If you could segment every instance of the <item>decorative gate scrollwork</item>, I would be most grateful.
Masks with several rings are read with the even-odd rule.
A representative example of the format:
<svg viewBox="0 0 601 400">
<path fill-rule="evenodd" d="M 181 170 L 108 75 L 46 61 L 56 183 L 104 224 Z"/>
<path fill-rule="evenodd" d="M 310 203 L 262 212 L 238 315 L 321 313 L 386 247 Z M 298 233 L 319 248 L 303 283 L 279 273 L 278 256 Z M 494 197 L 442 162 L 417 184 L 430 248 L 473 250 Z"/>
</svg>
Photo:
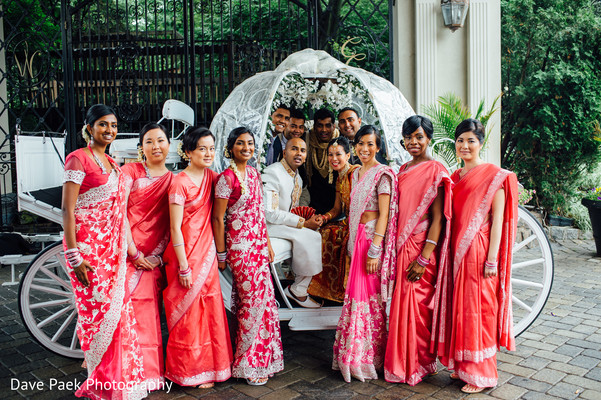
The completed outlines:
<svg viewBox="0 0 601 400">
<path fill-rule="evenodd" d="M 258 72 L 273 69 L 292 52 L 308 47 L 325 49 L 337 57 L 391 79 L 391 22 L 392 0 L 282 0 L 276 1 L 238 0 L 11 0 L 0 4 L 0 71 L 0 183 L 2 227 L 10 226 L 16 205 L 11 200 L 15 183 L 12 142 L 17 123 L 26 131 L 68 131 L 67 152 L 83 144 L 78 134 L 88 107 L 96 102 L 113 106 L 118 115 L 120 132 L 137 132 L 145 123 L 159 119 L 164 101 L 173 98 L 183 101 L 196 110 L 196 124 L 209 125 L 217 109 L 237 84 Z"/>
</svg>

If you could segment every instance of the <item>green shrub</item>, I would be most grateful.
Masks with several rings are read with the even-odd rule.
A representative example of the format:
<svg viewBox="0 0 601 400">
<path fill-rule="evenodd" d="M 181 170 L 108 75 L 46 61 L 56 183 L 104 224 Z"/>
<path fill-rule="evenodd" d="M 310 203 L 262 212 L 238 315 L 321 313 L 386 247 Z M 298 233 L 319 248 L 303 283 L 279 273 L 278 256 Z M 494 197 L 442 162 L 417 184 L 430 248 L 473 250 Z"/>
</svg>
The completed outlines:
<svg viewBox="0 0 601 400">
<path fill-rule="evenodd" d="M 502 161 L 504 167 L 514 170 L 525 187 L 536 190 L 536 201 L 548 211 L 559 215 L 569 215 L 581 196 L 580 186 L 582 179 L 594 169 L 601 159 L 600 143 L 595 138 L 595 121 L 601 120 L 601 19 L 590 0 L 502 0 L 502 41 L 504 53 L 502 67 L 505 90 L 502 113 Z"/>
</svg>

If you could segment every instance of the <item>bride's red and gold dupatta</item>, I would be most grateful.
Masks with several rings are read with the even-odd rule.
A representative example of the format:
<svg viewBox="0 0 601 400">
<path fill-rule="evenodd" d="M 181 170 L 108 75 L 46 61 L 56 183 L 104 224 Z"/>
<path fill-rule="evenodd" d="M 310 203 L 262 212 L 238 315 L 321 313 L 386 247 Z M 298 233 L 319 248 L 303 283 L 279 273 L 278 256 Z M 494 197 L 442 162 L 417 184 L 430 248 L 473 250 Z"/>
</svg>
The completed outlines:
<svg viewBox="0 0 601 400">
<path fill-rule="evenodd" d="M 451 251 L 454 277 L 453 318 L 448 368 L 455 370 L 464 382 L 480 387 L 494 387 L 497 383 L 496 352 L 502 346 L 510 350 L 515 350 L 515 342 L 513 332 L 511 274 L 512 249 L 516 233 L 518 215 L 517 204 L 517 179 L 514 173 L 500 168 L 492 164 L 480 164 L 460 178 L 460 169 L 451 176 L 455 184 L 453 191 L 453 211 Z M 491 221 L 490 216 L 494 194 L 500 189 L 504 189 L 505 201 L 501 240 L 498 256 L 498 275 L 494 277 L 484 278 L 483 271 L 489 248 Z"/>
<path fill-rule="evenodd" d="M 91 285 L 84 287 L 71 270 L 70 275 L 78 311 L 77 331 L 88 372 L 88 378 L 76 392 L 76 396 L 97 399 L 138 399 L 146 397 L 147 393 L 143 384 L 144 376 L 141 351 L 138 343 L 137 326 L 126 282 L 126 243 L 125 218 L 126 213 L 125 180 L 121 170 L 112 159 L 108 158 L 113 167 L 110 173 L 104 174 L 82 148 L 68 155 L 65 165 L 65 180 L 80 184 L 80 189 L 75 208 L 76 236 L 77 246 L 82 256 L 95 270 L 87 272 Z M 63 241 L 65 251 L 67 242 Z"/>
<path fill-rule="evenodd" d="M 411 167 L 402 166 L 398 175 L 399 203 L 398 222 L 396 282 L 391 304 L 388 339 L 384 367 L 385 379 L 390 382 L 402 382 L 412 386 L 418 383 L 427 375 L 436 371 L 437 347 L 445 345 L 450 337 L 450 294 L 447 290 L 448 285 L 442 285 L 452 280 L 449 262 L 449 249 L 452 184 L 448 171 L 442 164 L 436 161 L 426 161 Z M 425 245 L 431 221 L 425 217 L 438 194 L 440 188 L 444 191 L 443 212 L 443 229 L 424 273 L 420 280 L 411 283 L 407 278 L 407 268 L 421 253 Z"/>
</svg>

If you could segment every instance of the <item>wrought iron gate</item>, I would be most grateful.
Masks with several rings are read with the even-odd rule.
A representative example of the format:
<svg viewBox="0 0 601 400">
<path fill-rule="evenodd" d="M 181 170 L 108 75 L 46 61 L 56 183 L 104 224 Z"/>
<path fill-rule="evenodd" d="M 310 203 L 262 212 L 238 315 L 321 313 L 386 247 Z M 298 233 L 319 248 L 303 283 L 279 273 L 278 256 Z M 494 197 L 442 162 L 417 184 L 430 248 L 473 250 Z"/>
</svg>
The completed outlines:
<svg viewBox="0 0 601 400">
<path fill-rule="evenodd" d="M 25 131 L 68 131 L 68 152 L 81 145 L 78 133 L 88 105 L 101 102 L 113 106 L 118 114 L 121 132 L 137 132 L 146 122 L 159 120 L 163 102 L 171 97 L 186 102 L 196 111 L 196 123 L 208 125 L 220 105 L 237 84 L 258 72 L 274 69 L 288 54 L 306 47 L 325 49 L 339 58 L 391 79 L 392 53 L 392 0 L 5 0 L 0 7 L 0 187 L 2 198 L 2 227 L 11 225 L 9 214 L 14 207 L 10 201 L 15 184 L 12 142 L 17 124 Z"/>
</svg>

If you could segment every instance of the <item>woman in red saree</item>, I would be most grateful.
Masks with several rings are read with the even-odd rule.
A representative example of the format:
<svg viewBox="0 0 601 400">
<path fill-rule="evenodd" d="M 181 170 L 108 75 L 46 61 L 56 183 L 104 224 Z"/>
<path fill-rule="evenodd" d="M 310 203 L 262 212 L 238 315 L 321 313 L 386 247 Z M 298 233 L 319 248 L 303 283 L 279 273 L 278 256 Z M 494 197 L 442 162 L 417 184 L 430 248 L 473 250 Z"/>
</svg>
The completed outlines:
<svg viewBox="0 0 601 400">
<path fill-rule="evenodd" d="M 166 266 L 167 286 L 163 293 L 169 336 L 166 351 L 165 377 L 182 386 L 214 387 L 214 382 L 226 381 L 231 375 L 232 350 L 227 322 L 219 280 L 216 252 L 211 221 L 216 173 L 208 168 L 213 162 L 215 152 L 213 135 L 207 128 L 194 128 L 187 131 L 182 140 L 182 149 L 189 162 L 188 167 L 174 177 L 169 190 L 171 240 L 164 254 Z"/>
<path fill-rule="evenodd" d="M 350 202 L 351 184 L 351 177 L 354 170 L 360 166 L 350 164 L 349 160 L 351 153 L 350 143 L 346 137 L 340 136 L 330 141 L 327 150 L 328 160 L 332 169 L 338 173 L 336 184 L 336 196 L 334 207 L 321 217 L 324 225 L 319 229 L 322 237 L 322 262 L 323 270 L 312 278 L 308 291 L 310 295 L 339 302 L 343 302 L 350 261 L 347 255 L 349 233 L 347 216 Z M 344 215 L 343 219 L 334 221 L 339 215 Z"/>
<path fill-rule="evenodd" d="M 126 282 L 126 192 L 124 176 L 116 163 L 104 153 L 106 148 L 115 138 L 117 133 L 117 120 L 114 111 L 105 105 L 94 105 L 88 110 L 82 134 L 88 143 L 88 147 L 74 151 L 66 159 L 62 201 L 64 237 L 63 243 L 78 312 L 77 332 L 85 359 L 84 364 L 88 372 L 88 378 L 75 393 L 77 397 L 88 397 L 92 399 L 138 399 L 146 397 L 142 357 L 138 341 L 137 326 Z"/>
<path fill-rule="evenodd" d="M 164 366 L 160 314 L 160 306 L 165 280 L 161 257 L 169 241 L 169 213 L 168 190 L 174 175 L 165 167 L 165 160 L 169 151 L 169 139 L 164 127 L 155 123 L 144 125 L 140 133 L 139 149 L 142 153 L 142 161 L 137 163 L 128 163 L 122 167 L 128 191 L 127 216 L 128 226 L 128 243 L 127 282 L 136 319 L 138 323 L 137 330 L 143 357 L 144 369 L 149 390 L 162 388 L 164 381 Z"/>
<path fill-rule="evenodd" d="M 451 305 L 437 301 L 442 295 L 435 290 L 442 288 L 441 281 L 445 278 L 449 279 L 448 250 L 451 208 L 451 180 L 446 168 L 427 154 L 427 149 L 433 134 L 433 126 L 429 119 L 417 115 L 409 117 L 404 123 L 402 130 L 404 147 L 414 159 L 401 166 L 398 176 L 399 203 L 398 222 L 396 283 L 391 303 L 388 339 L 384 367 L 385 379 L 390 382 L 406 383 L 414 387 L 425 376 L 436 372 L 436 345 L 447 343 L 445 336 L 433 338 L 433 332 L 448 332 L 450 328 L 433 329 L 433 323 L 435 311 L 448 312 Z M 451 319 L 445 319 L 449 324 Z"/>
<path fill-rule="evenodd" d="M 467 382 L 461 390 L 467 393 L 478 393 L 488 387 L 496 386 L 498 378 L 496 362 L 496 352 L 502 346 L 515 351 L 515 342 L 513 333 L 511 275 L 512 249 L 515 237 L 518 216 L 517 211 L 517 179 L 514 173 L 481 161 L 479 154 L 485 137 L 482 125 L 478 120 L 468 119 L 458 125 L 455 133 L 457 154 L 464 162 L 465 166 L 451 174 L 454 182 L 451 252 L 454 278 L 453 305 L 452 310 L 453 317 L 448 368 L 456 372 L 450 376 Z"/>
<path fill-rule="evenodd" d="M 396 256 L 394 249 L 396 236 L 397 198 L 396 181 L 394 171 L 389 167 L 378 163 L 375 156 L 381 147 L 381 139 L 376 128 L 371 125 L 365 125 L 355 135 L 356 152 L 363 165 L 352 173 L 352 188 L 349 212 L 349 235 L 348 250 L 351 257 L 351 263 L 342 312 L 338 323 L 333 351 L 333 369 L 340 370 L 346 382 L 350 382 L 352 376 L 361 381 L 367 379 L 377 379 L 377 371 L 383 367 L 386 338 L 386 303 L 391 292 Z"/>
<path fill-rule="evenodd" d="M 284 369 L 279 318 L 271 276 L 269 262 L 274 259 L 266 228 L 261 178 L 256 169 L 246 164 L 254 154 L 254 137 L 247 128 L 240 127 L 233 130 L 228 136 L 225 156 L 231 159 L 230 167 L 219 176 L 215 191 L 215 204 L 213 210 L 213 226 L 218 254 L 219 268 L 224 269 L 227 261 L 232 270 L 234 284 L 233 297 L 234 311 L 238 322 L 235 357 L 232 369 L 232 376 L 246 379 L 249 385 L 264 385 L 270 376 Z"/>
</svg>

